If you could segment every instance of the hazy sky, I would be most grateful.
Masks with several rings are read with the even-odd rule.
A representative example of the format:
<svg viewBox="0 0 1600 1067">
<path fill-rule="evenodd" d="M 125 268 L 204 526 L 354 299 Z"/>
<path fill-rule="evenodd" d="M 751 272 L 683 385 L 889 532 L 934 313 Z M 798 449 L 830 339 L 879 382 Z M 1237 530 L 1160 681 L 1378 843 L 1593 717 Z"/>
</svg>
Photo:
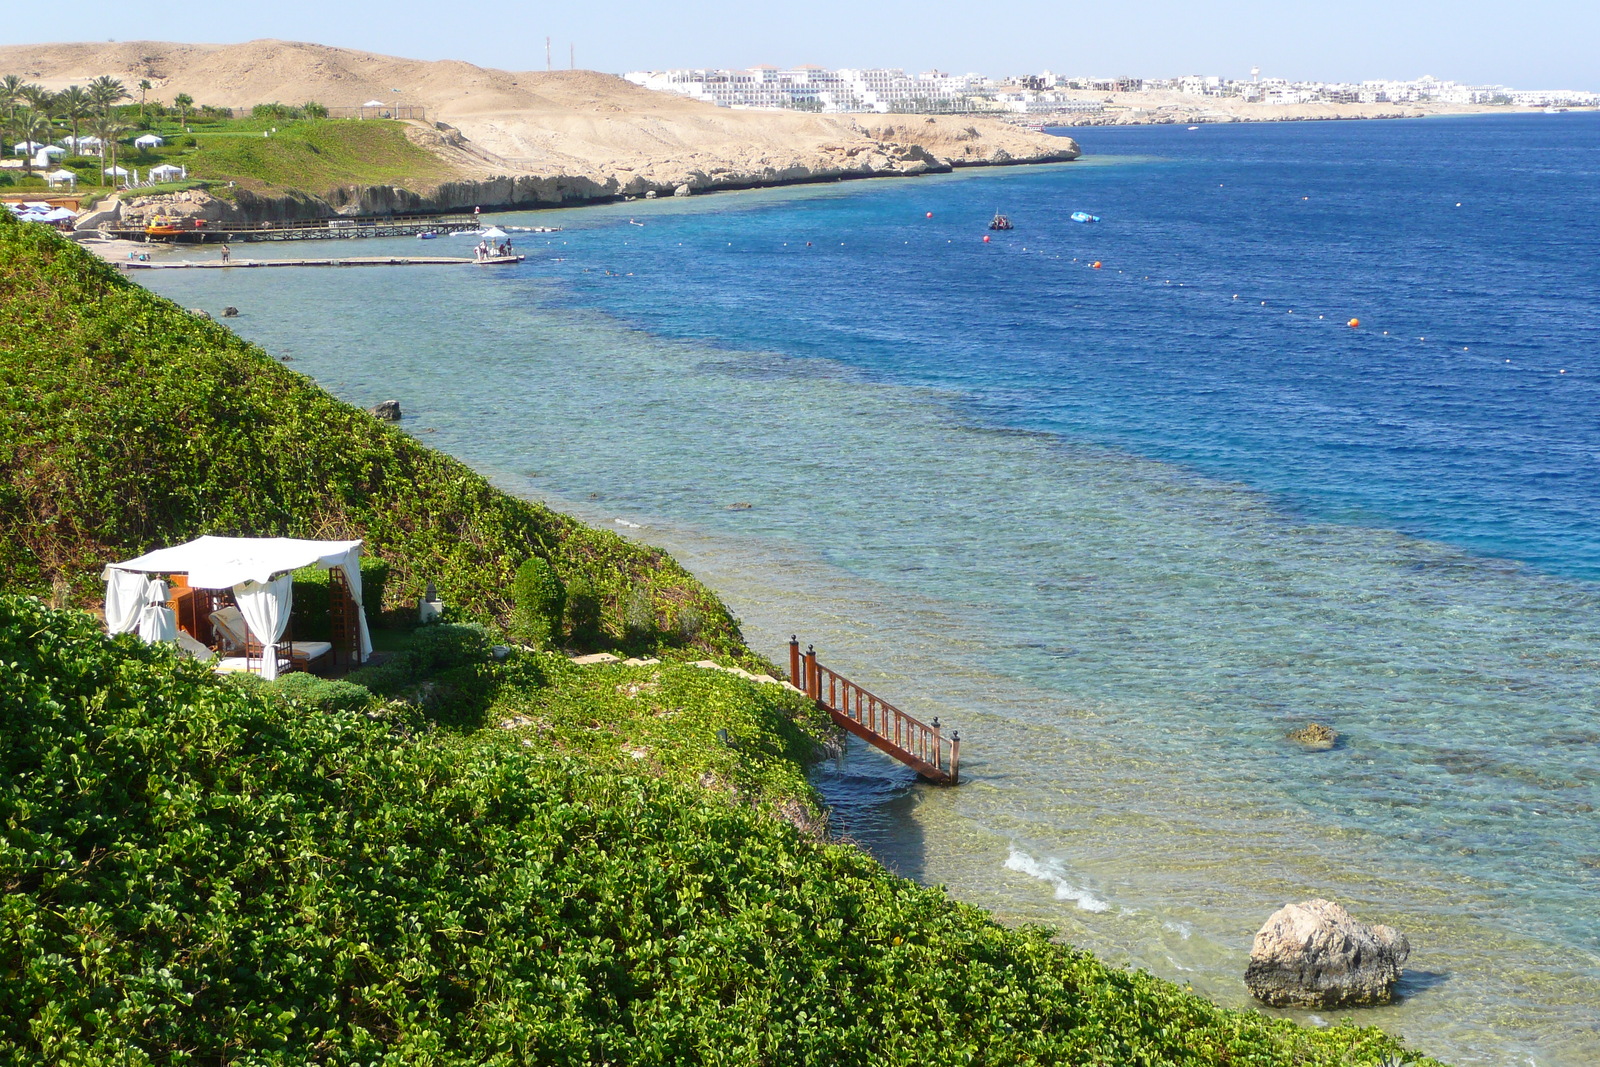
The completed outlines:
<svg viewBox="0 0 1600 1067">
<path fill-rule="evenodd" d="M 145 0 L 82 0 L 70 5 L 18 4 L 0 22 L 0 42 L 9 44 L 91 39 L 235 42 L 262 37 L 303 40 L 425 59 L 451 58 L 511 69 L 543 69 L 547 34 L 560 67 L 574 45 L 579 66 L 613 72 L 681 67 L 816 63 L 825 66 L 883 66 L 1006 74 L 1048 70 L 1071 74 L 1163 76 L 1193 73 L 1245 76 L 1254 64 L 1270 75 L 1325 80 L 1421 76 L 1531 88 L 1600 89 L 1600 3 L 1595 0 L 1342 0 L 1320 4 L 1255 0 L 1100 2 L 1041 0 L 977 3 L 967 0 L 793 0 L 781 4 L 756 0 L 621 0 L 584 4 L 497 0 L 447 4 L 402 0 L 368 3 L 299 0 L 191 5 Z"/>
</svg>

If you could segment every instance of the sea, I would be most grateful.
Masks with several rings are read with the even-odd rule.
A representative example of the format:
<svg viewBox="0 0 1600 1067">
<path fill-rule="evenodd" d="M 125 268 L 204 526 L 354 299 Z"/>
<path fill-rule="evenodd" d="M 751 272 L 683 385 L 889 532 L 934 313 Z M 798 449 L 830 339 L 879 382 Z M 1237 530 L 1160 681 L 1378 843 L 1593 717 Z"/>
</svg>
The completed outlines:
<svg viewBox="0 0 1600 1067">
<path fill-rule="evenodd" d="M 492 215 L 501 226 L 560 226 L 560 233 L 512 232 L 520 266 L 148 271 L 131 276 L 188 307 L 241 310 L 230 326 L 353 404 L 400 400 L 406 432 L 462 459 L 507 489 L 672 551 L 732 605 L 752 643 L 781 663 L 793 633 L 831 667 L 962 738 L 963 784 L 935 788 L 871 749 L 853 747 L 814 771 L 838 830 L 900 873 L 1017 922 L 1042 923 L 1117 964 L 1150 970 L 1233 1007 L 1252 1004 L 1241 980 L 1255 931 L 1282 904 L 1323 896 L 1407 933 L 1413 949 L 1395 1005 L 1334 1013 L 1276 1012 L 1315 1025 L 1346 1019 L 1382 1027 L 1451 1064 L 1575 1067 L 1600 1061 L 1600 113 L 1415 120 L 1074 129 L 1081 161 Z M 234 246 L 234 257 L 469 254 L 475 237 Z M 1311 751 L 1286 735 L 1313 721 L 1338 732 L 1332 749 Z"/>
</svg>

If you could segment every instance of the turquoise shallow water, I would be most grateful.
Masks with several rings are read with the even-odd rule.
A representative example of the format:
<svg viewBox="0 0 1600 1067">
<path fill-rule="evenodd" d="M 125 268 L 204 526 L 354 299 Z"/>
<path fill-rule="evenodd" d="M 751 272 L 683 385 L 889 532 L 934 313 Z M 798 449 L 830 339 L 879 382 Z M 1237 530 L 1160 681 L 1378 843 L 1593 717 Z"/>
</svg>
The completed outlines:
<svg viewBox="0 0 1600 1067">
<path fill-rule="evenodd" d="M 507 485 L 671 549 L 722 592 L 773 655 L 793 630 L 816 642 L 826 661 L 916 712 L 960 727 L 969 785 L 945 791 L 916 787 L 896 765 L 856 750 L 818 773 L 844 828 L 896 868 L 1012 918 L 1050 922 L 1075 941 L 1237 1004 L 1251 934 L 1284 901 L 1323 894 L 1407 931 L 1417 947 L 1400 1005 L 1360 1015 L 1458 1063 L 1584 1064 L 1600 1059 L 1600 947 L 1592 917 L 1600 873 L 1597 689 L 1600 647 L 1587 534 L 1594 512 L 1580 461 L 1590 453 L 1594 306 L 1565 287 L 1544 246 L 1522 251 L 1541 281 L 1511 281 L 1486 325 L 1481 236 L 1419 221 L 1372 224 L 1385 257 L 1316 227 L 1275 276 L 1270 255 L 1305 200 L 1262 201 L 1256 217 L 1211 225 L 1194 201 L 1213 179 L 1380 197 L 1331 160 L 1326 138 L 1383 155 L 1407 179 L 1404 123 L 1225 131 L 1234 141 L 1188 155 L 1172 131 L 1119 131 L 1121 162 L 622 205 L 511 220 L 569 227 L 526 245 L 530 263 L 498 274 L 471 268 L 147 273 L 141 280 L 193 307 L 240 306 L 237 329 L 355 403 L 400 398 L 409 430 Z M 1431 319 L 1472 352 L 1393 350 L 1407 316 Z M 1111 204 L 1131 221 L 1088 234 L 1051 222 L 1047 209 Z M 1283 734 L 1313 718 L 1341 731 L 1333 752 L 1303 753 Z M 352 242 L 347 254 L 446 251 L 444 241 Z M 1021 231 L 983 249 L 982 220 L 1011 204 Z M 1069 266 L 1086 255 L 1139 266 L 1137 279 Z M 1353 304 L 1376 328 L 1354 340 L 1338 322 Z M 1163 251 L 1175 275 L 1144 286 L 1144 265 Z M 1426 137 L 1482 135 L 1448 123 L 1424 127 Z M 317 245 L 249 250 L 248 255 L 298 255 Z M 1522 334 L 1527 321 L 1547 324 L 1538 345 Z"/>
</svg>

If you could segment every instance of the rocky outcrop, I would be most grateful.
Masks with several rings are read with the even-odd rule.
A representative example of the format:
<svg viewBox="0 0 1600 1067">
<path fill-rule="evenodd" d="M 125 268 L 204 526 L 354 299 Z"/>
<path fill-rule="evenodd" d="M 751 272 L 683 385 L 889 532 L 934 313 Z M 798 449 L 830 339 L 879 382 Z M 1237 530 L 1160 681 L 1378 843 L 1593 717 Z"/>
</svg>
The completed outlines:
<svg viewBox="0 0 1600 1067">
<path fill-rule="evenodd" d="M 386 400 L 369 409 L 370 413 L 380 420 L 385 421 L 399 421 L 403 418 L 399 400 Z"/>
<path fill-rule="evenodd" d="M 1333 748 L 1338 738 L 1337 732 L 1327 725 L 1313 722 L 1290 731 L 1287 736 L 1289 740 L 1295 741 L 1311 750 L 1325 750 Z"/>
<path fill-rule="evenodd" d="M 1256 935 L 1244 980 L 1251 994 L 1272 1007 L 1326 1008 L 1389 1004 L 1411 946 L 1404 935 L 1385 925 L 1368 926 L 1355 920 L 1342 906 L 1326 900 L 1318 899 L 1286 906 L 1272 915 Z"/>
</svg>

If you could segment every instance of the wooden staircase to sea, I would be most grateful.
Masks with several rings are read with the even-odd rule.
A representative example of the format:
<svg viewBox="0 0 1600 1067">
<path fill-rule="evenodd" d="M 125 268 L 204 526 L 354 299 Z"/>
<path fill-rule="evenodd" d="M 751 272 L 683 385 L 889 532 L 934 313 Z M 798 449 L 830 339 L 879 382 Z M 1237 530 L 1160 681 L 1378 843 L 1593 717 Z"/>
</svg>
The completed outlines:
<svg viewBox="0 0 1600 1067">
<path fill-rule="evenodd" d="M 803 654 L 797 637 L 790 638 L 790 676 L 792 684 L 830 714 L 837 725 L 915 770 L 922 778 L 939 785 L 959 784 L 960 732 L 952 730 L 946 739 L 937 718 L 927 725 L 819 663 L 814 647 L 808 646 Z"/>
</svg>

